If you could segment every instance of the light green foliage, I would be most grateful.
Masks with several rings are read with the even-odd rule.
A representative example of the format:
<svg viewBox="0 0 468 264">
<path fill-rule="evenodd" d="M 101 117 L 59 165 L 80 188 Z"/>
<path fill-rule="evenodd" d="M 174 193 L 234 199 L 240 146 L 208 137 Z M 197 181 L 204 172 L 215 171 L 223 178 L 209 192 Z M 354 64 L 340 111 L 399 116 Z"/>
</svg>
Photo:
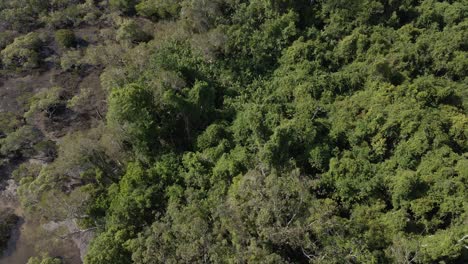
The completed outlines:
<svg viewBox="0 0 468 264">
<path fill-rule="evenodd" d="M 128 253 L 123 246 L 125 241 L 120 237 L 123 235 L 122 232 L 116 232 L 110 231 L 100 235 L 100 236 L 93 240 L 90 250 L 85 259 L 85 263 L 92 264 L 108 263 L 123 264 L 130 264 Z"/>
<path fill-rule="evenodd" d="M 22 126 L 13 132 L 9 133 L 7 137 L 0 139 L 0 154 L 7 156 L 15 157 L 19 157 L 23 156 L 26 157 L 31 156 L 34 152 L 33 148 L 34 144 L 39 142 L 42 136 L 40 132 L 36 128 L 29 126 Z"/>
<path fill-rule="evenodd" d="M 196 58 L 179 44 L 158 49 L 142 79 L 154 97 L 155 116 L 162 133 L 149 133 L 167 141 L 185 137 L 181 144 L 163 144 L 170 150 L 183 150 L 181 163 L 176 170 L 180 175 L 175 185 L 157 179 L 153 186 L 167 198 L 167 206 L 153 201 L 156 212 L 144 220 L 148 228 L 124 227 L 114 220 L 122 218 L 124 223 L 140 217 L 125 214 L 139 212 L 144 219 L 149 210 L 146 192 L 152 186 L 133 186 L 139 190 L 135 203 L 135 190 L 127 194 L 129 209 L 119 212 L 114 202 L 108 229 L 117 228 L 125 235 L 125 250 L 132 260 L 139 263 L 214 262 L 329 263 L 460 262 L 467 256 L 462 239 L 466 214 L 466 179 L 463 167 L 466 162 L 466 112 L 463 58 L 466 52 L 461 46 L 464 38 L 463 8 L 457 4 L 372 1 L 255 1 L 240 3 L 214 1 L 210 4 L 185 0 L 182 4 L 180 20 L 192 34 L 195 44 L 212 29 L 220 30 L 226 39 L 221 49 L 206 57 Z M 142 182 L 148 173 L 132 165 L 126 170 Z M 111 197 L 122 197 L 122 186 L 113 185 Z M 455 37 L 449 45 L 441 45 L 448 35 Z M 219 8 L 224 4 L 234 8 L 230 11 Z M 127 185 L 128 173 L 119 183 Z M 172 113 L 172 118 L 164 119 L 164 112 Z M 136 9 L 147 7 L 144 1 Z"/>
<path fill-rule="evenodd" d="M 62 260 L 58 258 L 46 257 L 33 257 L 28 260 L 27 264 L 62 264 L 63 262 Z"/>
<path fill-rule="evenodd" d="M 47 114 L 49 118 L 53 116 L 56 108 L 61 101 L 60 97 L 63 90 L 61 87 L 53 87 L 46 90 L 42 91 L 38 93 L 31 99 L 30 106 L 29 110 L 23 115 L 27 118 L 31 118 L 34 115 L 38 113 L 43 111 Z"/>
<path fill-rule="evenodd" d="M 467 9 L 464 1 L 404 0 L 332 0 L 328 1 L 256 0 L 173 1 L 159 0 L 110 0 L 110 11 L 103 1 L 100 9 L 104 14 L 97 23 L 104 28 L 88 47 L 67 52 L 61 58 L 62 69 L 69 75 L 101 70 L 102 102 L 107 111 L 91 122 L 92 130 L 71 133 L 57 142 L 56 159 L 44 168 L 22 166 L 14 173 L 21 183 L 19 194 L 26 211 L 42 219 L 79 219 L 82 226 L 96 228 L 96 236 L 85 259 L 88 264 L 121 263 L 466 263 L 468 259 L 467 242 L 468 193 L 467 44 Z M 4 138 L 0 140 L 2 155 L 27 151 L 42 154 L 56 147 L 50 141 L 34 137 L 33 128 L 27 129 L 17 122 L 2 121 Z M 27 117 L 52 110 L 54 105 L 66 103 L 57 89 L 34 95 Z M 80 87 L 84 92 L 67 103 L 79 113 L 88 113 L 79 106 L 94 105 L 92 88 Z M 57 12 L 48 13 L 47 18 L 61 17 L 81 4 L 53 1 Z M 6 39 L 2 58 L 20 46 L 27 50 L 39 51 L 25 44 L 24 36 L 12 42 Z M 16 22 L 11 16 L 20 7 L 8 4 L 2 14 L 12 13 L 5 20 L 10 30 Z M 77 27 L 82 15 L 75 22 L 59 23 L 60 28 Z M 46 9 L 40 5 L 27 13 L 35 16 Z M 87 30 L 80 27 L 80 37 Z M 85 7 L 93 11 L 88 0 Z M 152 40 L 143 32 L 151 32 Z"/>
<path fill-rule="evenodd" d="M 53 220 L 57 221 L 65 219 L 78 219 L 84 221 L 89 220 L 90 215 L 101 213 L 90 207 L 95 204 L 93 199 L 101 194 L 98 186 L 111 183 L 119 170 L 116 160 L 110 161 L 107 154 L 117 150 L 112 150 L 113 138 L 110 142 L 101 127 L 85 132 L 77 132 L 62 138 L 57 151 L 57 158 L 50 165 L 39 168 L 33 166 L 25 168 L 21 167 L 15 174 L 20 180 L 20 185 L 18 193 L 24 209 L 30 216 L 48 221 Z M 69 189 L 66 193 L 61 190 Z"/>
<path fill-rule="evenodd" d="M 139 226 L 141 221 L 145 218 L 145 211 L 149 209 L 156 204 L 158 196 L 158 190 L 161 183 L 157 176 L 151 172 L 146 172 L 142 167 L 137 164 L 128 164 L 126 173 L 120 181 L 118 186 L 116 185 L 110 187 L 110 196 L 112 197 L 109 209 L 113 218 L 110 219 L 110 225 L 120 228 L 129 226 L 127 225 Z"/>
<path fill-rule="evenodd" d="M 42 167 L 40 164 L 24 163 L 23 162 L 12 174 L 13 178 L 18 182 L 20 182 L 22 178 L 34 176 L 37 176 L 39 173 Z"/>
<path fill-rule="evenodd" d="M 154 104 L 152 94 L 145 88 L 135 84 L 131 84 L 121 89 L 114 90 L 110 96 L 109 109 L 107 116 L 107 118 L 109 125 L 118 128 L 122 134 L 123 133 L 128 141 L 131 142 L 134 149 L 144 155 L 148 154 L 157 144 L 155 133 L 157 133 L 157 128 L 155 118 Z"/>
<path fill-rule="evenodd" d="M 60 28 L 70 26 L 77 26 L 84 21 L 88 22 L 92 22 L 92 16 L 100 13 L 98 6 L 92 1 L 75 0 L 69 1 L 51 1 L 29 0 L 5 0 L 0 3 L 0 18 L 9 29 L 23 32 L 27 32 L 38 27 L 43 23 L 54 28 Z"/>
<path fill-rule="evenodd" d="M 92 1 L 86 0 L 88 1 L 73 1 L 57 2 L 53 1 L 52 5 L 55 10 L 54 12 L 51 12 L 46 15 L 40 15 L 40 21 L 46 24 L 50 27 L 56 28 L 71 27 L 75 27 L 81 25 L 85 23 L 91 24 L 95 24 L 97 18 L 101 12 L 96 4 Z"/>
<path fill-rule="evenodd" d="M 2 63 L 6 68 L 21 69 L 31 69 L 39 66 L 39 54 L 38 52 L 42 41 L 40 39 L 38 33 L 29 33 L 29 34 L 18 37 L 12 43 L 7 46 L 0 52 L 0 56 Z"/>
</svg>

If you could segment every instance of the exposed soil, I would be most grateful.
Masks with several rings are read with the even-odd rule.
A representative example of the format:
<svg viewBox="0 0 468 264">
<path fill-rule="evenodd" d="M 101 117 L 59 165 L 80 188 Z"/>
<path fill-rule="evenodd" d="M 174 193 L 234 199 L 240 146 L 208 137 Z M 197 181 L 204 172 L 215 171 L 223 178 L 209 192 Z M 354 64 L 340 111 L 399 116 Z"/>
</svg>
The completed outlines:
<svg viewBox="0 0 468 264">
<path fill-rule="evenodd" d="M 40 131 L 44 140 L 58 141 L 66 134 L 92 127 L 97 119 L 102 119 L 105 111 L 105 95 L 100 86 L 100 74 L 102 69 L 86 65 L 78 71 L 62 71 L 53 58 L 65 51 L 58 48 L 54 41 L 49 40 L 41 49 L 40 55 L 43 59 L 41 68 L 26 72 L 14 72 L 0 71 L 0 113 L 11 113 L 23 124 L 28 123 Z M 0 211 L 7 208 L 20 218 L 12 233 L 10 240 L 4 253 L 0 258 L 0 264 L 25 264 L 29 257 L 39 255 L 46 252 L 50 255 L 63 257 L 66 263 L 74 264 L 80 262 L 93 235 L 93 230 L 81 231 L 71 219 L 61 222 L 40 223 L 34 219 L 28 219 L 21 208 L 17 195 L 17 183 L 11 179 L 11 172 L 23 162 L 34 162 L 38 161 L 42 164 L 53 161 L 50 157 L 41 158 L 35 157 L 20 157 L 16 160 L 9 160 L 0 156 Z M 27 120 L 21 116 L 28 110 L 32 97 L 39 92 L 46 91 L 53 87 L 61 87 L 60 97 L 61 102 L 42 112 L 35 114 L 32 118 Z M 99 27 L 90 26 L 76 29 L 75 33 L 78 39 L 78 48 L 99 42 Z M 86 93 L 86 104 L 83 103 L 69 109 L 67 101 L 80 93 Z M 49 229 L 52 225 L 57 228 Z M 45 60 L 48 56 L 51 60 Z M 37 252 L 38 248 L 42 252 Z M 0 30 L 2 26 L 0 22 Z"/>
<path fill-rule="evenodd" d="M 51 256 L 59 256 L 64 258 L 68 264 L 77 264 L 81 263 L 81 256 L 92 237 L 92 233 L 87 235 L 83 234 L 84 238 L 80 239 L 82 233 L 77 233 L 71 236 L 67 236 L 63 238 L 57 236 L 54 232 L 50 232 L 42 225 L 38 222 L 26 217 L 17 199 L 17 186 L 14 180 L 8 180 L 5 186 L 0 192 L 0 211 L 5 210 L 11 210 L 18 216 L 19 220 L 16 226 L 12 231 L 7 247 L 0 258 L 0 264 L 23 264 L 27 262 L 30 257 L 46 252 Z"/>
</svg>

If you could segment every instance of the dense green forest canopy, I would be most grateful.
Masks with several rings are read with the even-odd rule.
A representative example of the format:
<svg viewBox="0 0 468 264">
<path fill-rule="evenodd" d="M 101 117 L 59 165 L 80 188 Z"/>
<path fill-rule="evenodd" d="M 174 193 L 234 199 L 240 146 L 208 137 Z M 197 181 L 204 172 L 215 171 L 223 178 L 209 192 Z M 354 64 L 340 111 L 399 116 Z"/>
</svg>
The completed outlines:
<svg viewBox="0 0 468 264">
<path fill-rule="evenodd" d="M 457 0 L 135 0 L 84 1 L 76 0 L 0 0 L 0 58 L 3 76 L 17 76 L 53 70 L 83 78 L 92 72 L 100 74 L 97 83 L 73 88 L 56 86 L 22 99 L 20 113 L 0 112 L 0 154 L 6 159 L 24 160 L 38 155 L 48 159 L 47 165 L 24 163 L 14 172 L 23 206 L 30 215 L 42 221 L 76 219 L 82 229 L 93 229 L 97 233 L 84 260 L 85 264 L 170 263 L 468 263 L 468 0 Z M 59 136 L 45 133 L 40 124 L 59 124 L 66 115 L 85 116 L 89 122 L 73 125 Z M 59 263 L 59 259 L 33 258 L 29 263 Z"/>
</svg>

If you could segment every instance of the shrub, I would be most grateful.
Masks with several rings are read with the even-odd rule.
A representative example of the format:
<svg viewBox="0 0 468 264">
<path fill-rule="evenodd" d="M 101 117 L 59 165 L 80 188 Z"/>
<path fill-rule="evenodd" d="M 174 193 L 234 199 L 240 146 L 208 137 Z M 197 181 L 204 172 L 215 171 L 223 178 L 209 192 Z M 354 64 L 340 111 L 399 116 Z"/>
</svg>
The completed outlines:
<svg viewBox="0 0 468 264">
<path fill-rule="evenodd" d="M 127 44 L 143 42 L 150 40 L 152 38 L 145 32 L 144 32 L 136 22 L 132 20 L 125 20 L 121 25 L 116 34 L 116 40 L 125 44 Z"/>
<path fill-rule="evenodd" d="M 100 12 L 98 8 L 92 2 L 88 1 L 87 3 L 79 4 L 74 4 L 73 1 L 67 1 L 67 6 L 62 9 L 51 12 L 45 15 L 40 17 L 40 21 L 45 24 L 52 28 L 75 27 L 79 25 L 84 22 L 86 23 L 93 22 L 96 17 Z"/>
<path fill-rule="evenodd" d="M 10 112 L 0 112 L 0 136 L 5 135 L 12 132 L 18 127 L 20 126 L 20 121 L 14 113 Z"/>
<path fill-rule="evenodd" d="M 71 50 L 64 53 L 61 58 L 60 61 L 61 68 L 65 71 L 72 69 L 80 68 L 79 67 L 82 63 L 81 64 L 82 58 L 82 53 L 78 50 Z"/>
<path fill-rule="evenodd" d="M 7 68 L 18 68 L 29 69 L 37 67 L 39 63 L 39 56 L 38 51 L 42 42 L 37 33 L 32 32 L 26 35 L 17 38 L 9 45 L 5 49 L 1 51 L 0 56 L 4 66 Z"/>
<path fill-rule="evenodd" d="M 111 8 L 121 11 L 125 13 L 130 13 L 134 11 L 136 0 L 109 0 L 109 4 Z"/>
<path fill-rule="evenodd" d="M 5 32 L 0 32 L 0 50 L 4 49 L 7 46 L 13 42 L 17 34 L 15 31 L 3 31 Z"/>
<path fill-rule="evenodd" d="M 55 39 L 59 46 L 63 48 L 69 48 L 74 46 L 76 42 L 76 38 L 74 33 L 72 30 L 66 29 L 62 29 L 55 32 Z"/>
<path fill-rule="evenodd" d="M 50 119 L 53 116 L 56 109 L 55 107 L 60 104 L 61 100 L 60 97 L 64 90 L 60 87 L 52 87 L 48 89 L 40 92 L 39 92 L 31 99 L 31 103 L 30 108 L 23 116 L 29 119 L 39 112 L 43 112 L 47 114 Z"/>
<path fill-rule="evenodd" d="M 15 181 L 20 182 L 22 178 L 30 177 L 34 177 L 34 178 L 38 176 L 41 170 L 42 166 L 42 164 L 38 163 L 22 163 L 18 168 L 13 171 L 12 176 L 12 177 Z"/>
<path fill-rule="evenodd" d="M 136 5 L 136 10 L 139 15 L 150 18 L 157 19 L 164 19 L 177 16 L 180 10 L 180 1 L 168 0 L 145 0 Z"/>
</svg>

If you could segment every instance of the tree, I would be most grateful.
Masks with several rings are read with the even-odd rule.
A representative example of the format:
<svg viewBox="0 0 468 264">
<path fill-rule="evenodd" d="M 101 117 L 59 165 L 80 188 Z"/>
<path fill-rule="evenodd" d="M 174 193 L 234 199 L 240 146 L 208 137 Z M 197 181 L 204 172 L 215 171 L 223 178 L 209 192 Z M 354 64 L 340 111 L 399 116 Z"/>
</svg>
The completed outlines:
<svg viewBox="0 0 468 264">
<path fill-rule="evenodd" d="M 39 61 L 40 57 L 38 52 L 42 42 L 39 37 L 38 33 L 30 33 L 16 38 L 13 42 L 0 52 L 0 57 L 4 66 L 7 68 L 18 69 L 31 69 L 39 66 Z"/>
<path fill-rule="evenodd" d="M 136 84 L 131 84 L 119 89 L 115 89 L 110 96 L 109 109 L 107 116 L 108 124 L 120 130 L 125 135 L 125 139 L 132 144 L 132 148 L 143 157 L 153 151 L 157 151 L 158 141 L 157 134 L 158 130 L 157 125 L 157 116 L 155 116 L 155 108 L 152 94 L 147 89 Z"/>
<path fill-rule="evenodd" d="M 46 257 L 33 257 L 28 260 L 27 264 L 62 264 L 63 262 L 62 260 L 58 258 Z"/>
<path fill-rule="evenodd" d="M 134 12 L 135 4 L 138 2 L 135 0 L 109 0 L 109 4 L 111 8 L 116 9 L 125 13 L 130 13 Z"/>
<path fill-rule="evenodd" d="M 144 0 L 136 5 L 136 10 L 139 15 L 146 17 L 151 18 L 155 20 L 173 18 L 178 16 L 181 7 L 180 5 L 182 1 L 178 0 L 175 1 L 171 0 Z"/>
<path fill-rule="evenodd" d="M 94 1 L 0 1 L 0 16 L 6 30 L 1 57 L 6 74 L 0 78 L 7 86 L 23 80 L 12 69 L 20 69 L 31 51 L 43 62 L 61 62 L 64 72 L 49 70 L 51 63 L 38 63 L 38 77 L 47 79 L 54 72 L 53 82 L 60 87 L 37 93 L 28 102 L 29 110 L 21 122 L 20 113 L 0 114 L 0 150 L 4 163 L 49 153 L 51 163 L 46 166 L 21 165 L 14 176 L 22 181 L 18 190 L 24 210 L 39 219 L 75 218 L 83 226 L 97 231 L 85 260 L 88 263 L 467 263 L 467 181 L 468 120 L 466 112 L 467 83 L 466 8 L 461 1 L 367 0 L 253 0 L 249 1 L 231 0 L 109 0 L 110 8 L 103 2 L 96 7 Z M 28 37 L 12 30 L 46 32 L 43 26 L 69 29 L 90 40 L 87 47 L 77 47 L 62 54 L 49 54 L 48 44 L 42 48 L 28 44 Z M 70 124 L 64 124 L 69 135 L 56 139 L 56 145 L 33 128 L 41 112 L 52 118 L 69 106 Z M 96 28 L 85 23 L 88 12 L 92 22 L 99 22 L 100 34 L 89 33 Z M 67 81 L 77 78 L 78 87 Z M 103 90 L 98 88 L 98 74 Z"/>
<path fill-rule="evenodd" d="M 149 35 L 141 29 L 141 26 L 137 24 L 134 20 L 125 20 L 120 26 L 116 33 L 116 40 L 121 42 L 127 45 L 132 44 L 136 44 L 136 43 L 149 41 L 152 37 Z"/>
<path fill-rule="evenodd" d="M 74 46 L 76 42 L 76 38 L 74 33 L 72 30 L 66 29 L 62 29 L 55 32 L 55 41 L 58 43 L 60 47 L 65 48 L 70 48 Z"/>
</svg>

